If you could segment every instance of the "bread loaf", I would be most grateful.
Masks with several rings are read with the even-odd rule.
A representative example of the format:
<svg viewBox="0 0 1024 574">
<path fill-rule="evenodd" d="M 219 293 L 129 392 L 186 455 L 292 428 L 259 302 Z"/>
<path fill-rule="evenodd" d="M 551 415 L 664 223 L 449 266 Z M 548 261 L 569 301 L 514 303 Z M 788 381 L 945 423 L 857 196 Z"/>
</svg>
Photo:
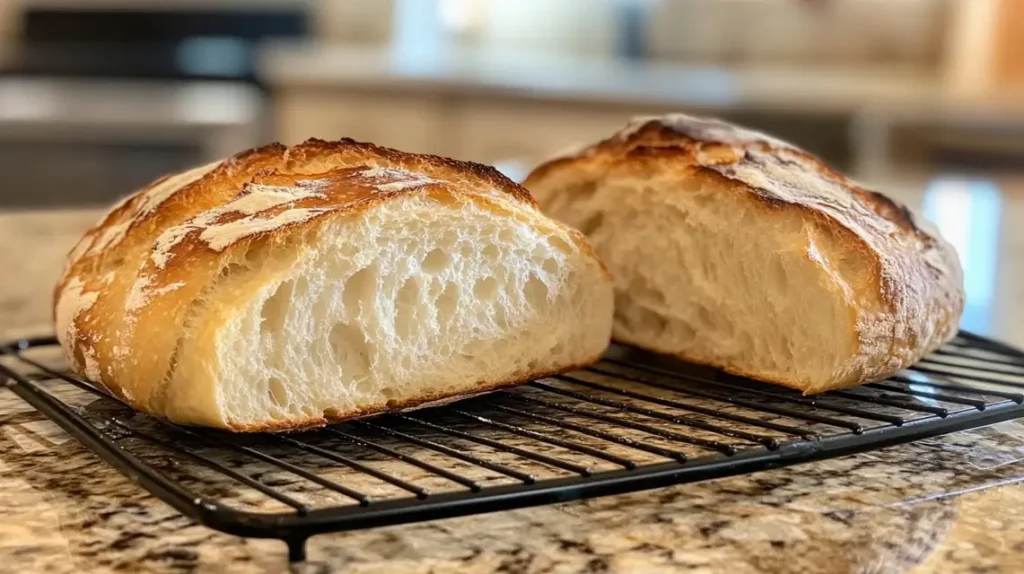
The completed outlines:
<svg viewBox="0 0 1024 574">
<path fill-rule="evenodd" d="M 881 379 L 912 363 L 955 335 L 964 303 L 962 272 L 956 254 L 932 226 L 889 198 L 858 185 L 791 144 L 719 121 L 673 115 L 638 119 L 613 137 L 537 167 L 524 182 L 546 213 L 584 231 L 613 276 L 615 291 L 615 339 L 739 374 L 813 393 Z"/>
<path fill-rule="evenodd" d="M 158 181 L 121 202 L 72 249 L 55 295 L 55 326 L 72 368 L 134 407 L 177 422 L 244 431 L 294 430 L 491 390 L 596 361 L 609 342 L 612 316 L 611 281 L 581 234 L 543 216 L 527 192 L 489 167 L 431 156 L 409 154 L 349 140 L 334 142 L 311 140 L 294 147 L 270 145 Z"/>
</svg>

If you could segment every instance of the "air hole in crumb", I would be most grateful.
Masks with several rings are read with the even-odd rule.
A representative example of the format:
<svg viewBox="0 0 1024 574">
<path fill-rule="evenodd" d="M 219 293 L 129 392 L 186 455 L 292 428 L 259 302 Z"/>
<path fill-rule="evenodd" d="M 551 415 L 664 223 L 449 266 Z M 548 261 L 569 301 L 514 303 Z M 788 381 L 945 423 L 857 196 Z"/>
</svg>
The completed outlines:
<svg viewBox="0 0 1024 574">
<path fill-rule="evenodd" d="M 554 275 L 558 271 L 559 267 L 558 262 L 553 258 L 548 258 L 543 261 L 542 267 L 545 272 L 550 275 Z"/>
<path fill-rule="evenodd" d="M 279 378 L 275 377 L 271 377 L 268 381 L 268 394 L 271 401 L 276 405 L 280 407 L 285 407 L 288 403 L 288 394 L 285 386 Z"/>
<path fill-rule="evenodd" d="M 375 267 L 366 267 L 353 274 L 345 283 L 343 287 L 343 303 L 345 310 L 349 317 L 353 317 L 358 316 L 362 302 L 368 302 L 373 300 L 377 287 L 377 275 Z"/>
<path fill-rule="evenodd" d="M 496 296 L 498 288 L 498 283 L 497 279 L 491 276 L 489 276 L 477 280 L 474 286 L 474 296 L 478 299 L 488 301 L 486 300 L 491 300 Z"/>
<path fill-rule="evenodd" d="M 444 270 L 448 265 L 450 261 L 450 256 L 444 250 L 437 248 L 428 253 L 422 262 L 422 271 L 429 273 L 438 273 Z"/>
<path fill-rule="evenodd" d="M 248 267 L 250 268 L 259 263 L 263 250 L 250 247 L 243 254 L 241 266 Z"/>
<path fill-rule="evenodd" d="M 439 242 L 440 246 L 444 248 L 450 249 L 454 247 L 458 241 L 459 237 L 457 233 L 453 231 L 446 231 Z"/>
<path fill-rule="evenodd" d="M 510 242 L 515 239 L 516 233 L 514 229 L 506 228 L 500 231 L 498 237 L 501 242 Z"/>
<path fill-rule="evenodd" d="M 342 377 L 354 379 L 364 376 L 370 371 L 371 357 L 372 350 L 363 333 L 358 327 L 342 323 L 338 323 L 333 326 L 328 336 L 328 341 L 335 359 L 339 364 Z"/>
<path fill-rule="evenodd" d="M 264 303 L 261 310 L 261 320 L 260 327 L 261 333 L 265 335 L 278 332 L 283 329 L 295 285 L 294 282 L 289 280 L 279 284 L 274 292 Z"/>
<path fill-rule="evenodd" d="M 505 307 L 499 304 L 494 306 L 494 320 L 496 326 L 502 329 L 506 329 L 508 326 L 508 320 Z"/>
<path fill-rule="evenodd" d="M 499 248 L 495 245 L 488 245 L 482 251 L 483 255 L 487 260 L 492 261 L 497 261 L 500 256 L 501 252 Z"/>
<path fill-rule="evenodd" d="M 381 390 L 381 394 L 390 401 L 395 399 L 399 394 L 397 390 L 391 387 L 383 387 Z"/>
<path fill-rule="evenodd" d="M 409 338 L 414 334 L 416 321 L 415 320 L 417 305 L 420 299 L 420 288 L 417 280 L 410 277 L 404 283 L 398 292 L 396 300 L 395 313 L 395 324 L 396 334 L 401 338 Z"/>
<path fill-rule="evenodd" d="M 548 296 L 547 286 L 535 275 L 531 275 L 524 288 L 524 292 L 527 303 L 534 308 L 539 307 L 546 303 Z"/>
<path fill-rule="evenodd" d="M 374 384 L 370 379 L 366 378 L 355 382 L 354 389 L 357 394 L 364 396 L 370 394 L 373 390 Z"/>
<path fill-rule="evenodd" d="M 446 323 L 451 321 L 455 314 L 457 308 L 459 292 L 459 288 L 457 284 L 450 284 L 446 285 L 436 302 L 437 314 L 439 320 Z"/>
</svg>

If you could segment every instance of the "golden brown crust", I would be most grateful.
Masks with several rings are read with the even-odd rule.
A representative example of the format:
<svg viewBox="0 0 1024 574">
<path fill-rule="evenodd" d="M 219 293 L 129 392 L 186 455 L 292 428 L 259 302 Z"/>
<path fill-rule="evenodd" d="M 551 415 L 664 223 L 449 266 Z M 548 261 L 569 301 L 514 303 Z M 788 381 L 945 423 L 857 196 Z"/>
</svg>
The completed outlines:
<svg viewBox="0 0 1024 574">
<path fill-rule="evenodd" d="M 956 253 L 927 222 L 916 219 L 906 207 L 875 191 L 867 189 L 825 165 L 818 158 L 786 142 L 720 121 L 676 114 L 660 117 L 638 118 L 614 136 L 564 157 L 555 158 L 535 168 L 523 184 L 532 191 L 561 189 L 557 193 L 570 193 L 615 176 L 641 177 L 672 173 L 686 180 L 715 184 L 711 187 L 738 193 L 767 207 L 800 213 L 817 235 L 827 236 L 833 244 L 841 245 L 859 299 L 852 309 L 858 315 L 856 339 L 860 362 L 853 381 L 847 378 L 816 387 L 784 381 L 772 381 L 813 392 L 878 378 L 902 368 L 955 335 L 964 303 L 962 271 Z M 542 208 L 553 199 L 540 194 Z"/>
<path fill-rule="evenodd" d="M 226 160 L 159 179 L 115 206 L 69 253 L 65 270 L 54 292 L 54 316 L 57 332 L 72 368 L 133 406 L 151 412 L 161 412 L 167 399 L 167 383 L 175 371 L 182 328 L 190 321 L 205 292 L 233 273 L 239 262 L 292 240 L 299 233 L 313 232 L 326 218 L 352 218 L 379 204 L 403 195 L 418 194 L 437 199 L 440 203 L 471 202 L 499 214 L 522 219 L 537 227 L 568 230 L 540 215 L 530 194 L 491 167 L 429 155 L 413 154 L 347 139 L 331 142 L 313 139 L 292 147 L 273 144 L 245 151 Z M 581 234 L 571 230 L 566 237 L 591 254 L 591 249 Z"/>
</svg>

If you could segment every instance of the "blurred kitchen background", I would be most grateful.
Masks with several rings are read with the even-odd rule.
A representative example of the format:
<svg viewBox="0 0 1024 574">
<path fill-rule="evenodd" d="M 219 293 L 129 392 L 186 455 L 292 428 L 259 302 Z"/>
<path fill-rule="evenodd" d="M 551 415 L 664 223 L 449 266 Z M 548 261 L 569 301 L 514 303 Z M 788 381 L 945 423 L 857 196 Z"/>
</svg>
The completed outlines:
<svg viewBox="0 0 1024 574">
<path fill-rule="evenodd" d="M 610 135 L 632 115 L 676 111 L 716 115 L 768 131 L 801 144 L 857 178 L 900 197 L 935 220 L 957 246 L 968 270 L 969 309 L 965 324 L 987 331 L 992 298 L 1015 273 L 995 273 L 1020 258 L 1000 259 L 1010 215 L 1024 210 L 1024 0 L 0 0 L 0 208 L 76 208 L 106 203 L 161 174 L 274 140 L 292 144 L 309 137 L 351 137 L 412 151 L 427 152 L 494 164 L 515 179 L 548 155 Z"/>
</svg>

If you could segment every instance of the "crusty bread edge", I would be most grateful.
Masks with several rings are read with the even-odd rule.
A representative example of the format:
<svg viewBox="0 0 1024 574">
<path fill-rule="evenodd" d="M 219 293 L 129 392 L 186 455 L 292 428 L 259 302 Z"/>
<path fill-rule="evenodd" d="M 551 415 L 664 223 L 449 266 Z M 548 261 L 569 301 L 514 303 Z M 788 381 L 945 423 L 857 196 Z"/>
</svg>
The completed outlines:
<svg viewBox="0 0 1024 574">
<path fill-rule="evenodd" d="M 614 336 L 613 343 L 635 348 L 648 353 L 652 353 L 680 360 L 692 365 L 712 368 L 726 374 L 744 378 L 755 383 L 775 386 L 779 386 L 798 391 L 805 396 L 810 396 L 829 391 L 853 388 L 867 383 L 880 381 L 886 379 L 889 375 L 834 381 L 829 384 L 811 386 L 789 380 L 778 378 L 768 381 L 754 372 L 727 366 L 719 362 L 696 359 L 683 353 L 658 350 L 654 346 L 638 340 L 633 340 L 628 337 Z M 920 356 L 923 357 L 935 349 L 931 349 Z"/>
</svg>

